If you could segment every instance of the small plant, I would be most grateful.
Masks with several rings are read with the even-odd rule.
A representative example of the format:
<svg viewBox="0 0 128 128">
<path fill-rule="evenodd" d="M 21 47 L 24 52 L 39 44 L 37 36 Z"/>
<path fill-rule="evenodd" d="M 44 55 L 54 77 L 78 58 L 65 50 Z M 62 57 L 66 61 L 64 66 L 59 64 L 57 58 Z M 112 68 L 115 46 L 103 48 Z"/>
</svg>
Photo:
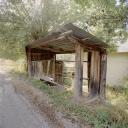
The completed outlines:
<svg viewBox="0 0 128 128">
<path fill-rule="evenodd" d="M 64 90 L 66 91 L 62 92 L 57 92 L 54 87 L 53 89 L 52 87 L 47 85 L 40 81 L 36 80 L 32 80 L 33 85 L 38 88 L 42 90 L 44 92 L 49 95 L 49 96 L 53 101 L 53 105 L 56 109 L 64 112 L 68 117 L 69 118 L 77 117 L 82 123 L 87 122 L 91 125 L 95 127 L 96 128 L 127 128 L 128 126 L 128 116 L 124 111 L 119 109 L 115 106 L 101 107 L 97 108 L 97 107 L 92 110 L 85 106 L 80 105 L 73 103 L 70 99 L 71 96 L 72 98 L 72 92 Z"/>
</svg>

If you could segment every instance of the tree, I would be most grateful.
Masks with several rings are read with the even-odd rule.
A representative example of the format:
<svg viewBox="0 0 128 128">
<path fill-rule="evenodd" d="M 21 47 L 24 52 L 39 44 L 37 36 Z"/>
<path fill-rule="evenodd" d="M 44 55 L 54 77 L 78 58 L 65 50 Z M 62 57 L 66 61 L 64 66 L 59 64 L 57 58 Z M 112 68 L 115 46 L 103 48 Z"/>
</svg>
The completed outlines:
<svg viewBox="0 0 128 128">
<path fill-rule="evenodd" d="M 1 57 L 8 57 L 12 59 L 17 59 L 20 57 L 24 57 L 24 47 L 26 43 L 30 42 L 35 39 L 39 38 L 40 36 L 44 36 L 50 31 L 57 28 L 65 23 L 72 22 L 86 30 L 92 33 L 111 45 L 112 49 L 118 41 L 123 41 L 127 38 L 127 31 L 126 27 L 128 23 L 127 24 L 128 10 L 128 5 L 125 0 L 121 0 L 119 5 L 116 4 L 115 0 L 78 0 L 57 0 L 59 1 L 51 0 L 18 0 L 20 1 L 14 0 L 3 0 L 0 4 L 0 44 Z M 5 50 L 9 48 L 11 50 Z"/>
<path fill-rule="evenodd" d="M 128 15 L 128 5 L 127 0 L 120 0 L 120 2 L 121 3 L 117 4 L 116 0 L 90 0 L 73 0 L 79 5 L 76 10 L 79 10 L 75 13 L 81 13 L 82 18 L 78 19 L 83 28 L 90 31 L 100 38 L 101 39 L 110 44 L 111 48 L 109 50 L 117 48 L 115 47 L 118 42 L 124 42 L 127 40 L 128 36 L 128 19 L 127 21 Z"/>
<path fill-rule="evenodd" d="M 13 59 L 17 59 L 20 57 L 24 57 L 25 53 L 24 49 L 25 45 L 33 40 L 37 39 L 42 36 L 43 37 L 44 36 L 50 31 L 54 28 L 55 29 L 57 25 L 61 25 L 63 23 L 64 15 L 66 15 L 67 11 L 66 12 L 67 7 L 64 1 L 44 0 L 39 0 L 37 3 L 37 0 L 25 0 L 27 1 L 19 0 L 20 1 L 14 0 L 5 0 L 7 1 L 2 1 L 0 4 L 0 42 L 1 46 L 0 49 L 1 53 L 1 57 L 4 57 Z"/>
</svg>

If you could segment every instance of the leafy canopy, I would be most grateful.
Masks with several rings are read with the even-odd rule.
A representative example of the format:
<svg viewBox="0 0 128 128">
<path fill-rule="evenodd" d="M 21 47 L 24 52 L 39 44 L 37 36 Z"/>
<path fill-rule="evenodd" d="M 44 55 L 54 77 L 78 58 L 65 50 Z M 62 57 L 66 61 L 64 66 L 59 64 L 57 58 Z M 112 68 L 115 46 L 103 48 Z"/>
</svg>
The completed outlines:
<svg viewBox="0 0 128 128">
<path fill-rule="evenodd" d="M 37 39 L 41 36 L 45 36 L 50 30 L 56 29 L 60 26 L 69 22 L 73 22 L 80 27 L 90 32 L 111 45 L 113 50 L 115 48 L 115 44 L 119 42 L 123 42 L 127 39 L 128 33 L 127 34 L 128 24 L 128 5 L 127 0 L 120 0 L 119 4 L 114 0 L 2 0 L 0 4 L 0 57 L 3 57 L 12 59 L 16 59 L 25 57 L 25 53 L 24 49 L 25 45 L 33 40 Z"/>
</svg>

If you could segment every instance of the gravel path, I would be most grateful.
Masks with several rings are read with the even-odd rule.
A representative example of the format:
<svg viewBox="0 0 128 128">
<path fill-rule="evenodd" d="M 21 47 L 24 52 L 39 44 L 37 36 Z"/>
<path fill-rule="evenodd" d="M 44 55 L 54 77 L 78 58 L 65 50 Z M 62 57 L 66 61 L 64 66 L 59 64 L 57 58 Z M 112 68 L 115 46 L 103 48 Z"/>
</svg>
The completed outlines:
<svg viewBox="0 0 128 128">
<path fill-rule="evenodd" d="M 36 111 L 26 99 L 22 96 L 18 94 L 16 94 L 11 82 L 11 79 L 7 73 L 6 70 L 1 67 L 0 66 L 1 71 L 0 69 L 0 128 L 52 128 L 52 126 L 50 126 L 50 123 L 38 113 Z"/>
</svg>

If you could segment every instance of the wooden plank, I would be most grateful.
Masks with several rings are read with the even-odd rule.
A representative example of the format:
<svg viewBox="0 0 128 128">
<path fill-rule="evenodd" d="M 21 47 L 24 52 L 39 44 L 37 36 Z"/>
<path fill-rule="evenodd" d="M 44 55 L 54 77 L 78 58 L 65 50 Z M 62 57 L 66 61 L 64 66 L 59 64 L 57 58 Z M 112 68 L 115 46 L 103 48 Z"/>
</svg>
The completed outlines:
<svg viewBox="0 0 128 128">
<path fill-rule="evenodd" d="M 67 31 L 63 33 L 60 34 L 60 36 L 66 36 L 72 34 L 72 32 L 74 31 L 70 30 L 68 31 Z"/>
<path fill-rule="evenodd" d="M 89 80 L 89 78 L 83 78 L 83 80 Z"/>
<path fill-rule="evenodd" d="M 37 42 L 37 41 L 29 46 L 32 48 L 36 48 L 41 46 L 45 46 L 53 42 L 58 40 L 62 40 L 66 38 L 63 36 L 59 36 L 59 37 L 51 39 L 51 40 L 44 41 L 44 42 L 41 40 Z"/>
<path fill-rule="evenodd" d="M 101 41 L 93 35 L 89 33 L 82 29 L 78 28 L 79 27 L 72 25 L 74 24 L 68 23 L 70 24 L 67 24 L 63 27 L 69 30 L 72 30 L 73 31 L 72 35 L 75 37 L 79 38 L 80 39 L 87 39 L 88 37 L 88 39 L 91 43 L 92 44 L 96 43 L 100 46 L 108 47 L 106 46 L 109 46 L 105 43 Z"/>
<path fill-rule="evenodd" d="M 52 86 L 63 86 L 59 84 L 54 81 L 53 78 L 51 78 L 47 76 L 42 76 L 40 79 L 40 80 L 45 82 L 46 83 L 51 85 Z"/>
<path fill-rule="evenodd" d="M 91 52 L 88 52 L 88 57 L 87 70 L 87 75 L 89 79 L 88 82 L 88 93 L 89 91 L 89 90 L 90 86 L 89 88 L 90 78 L 91 66 L 91 54 L 92 56 Z"/>
<path fill-rule="evenodd" d="M 52 76 L 55 80 L 55 65 L 56 59 L 56 55 L 54 55 L 52 68 Z"/>
<path fill-rule="evenodd" d="M 82 92 L 83 80 L 82 81 L 83 77 L 83 64 L 84 54 L 84 50 L 82 46 L 81 48 L 81 45 L 77 43 L 76 46 L 75 61 L 76 61 L 75 64 L 75 73 L 74 88 L 74 93 L 76 98 L 77 96 L 77 98 L 81 96 L 82 96 Z"/>
<path fill-rule="evenodd" d="M 106 87 L 106 78 L 107 64 L 107 54 L 105 53 L 101 53 L 101 65 L 100 78 L 100 98 L 104 100 L 105 98 L 106 100 L 106 91 L 105 93 Z"/>
<path fill-rule="evenodd" d="M 55 66 L 55 77 L 56 75 L 55 80 L 56 82 L 62 84 L 63 82 L 63 78 L 60 74 L 59 76 L 60 72 L 62 75 L 63 71 L 63 62 L 61 61 L 56 61 Z"/>
<path fill-rule="evenodd" d="M 74 37 L 67 37 L 70 41 L 76 43 L 80 43 L 84 48 L 85 49 L 87 50 L 85 51 L 93 51 L 93 50 L 97 51 L 101 51 L 101 48 L 94 45 L 90 45 L 90 44 L 91 43 L 86 41 L 86 43 L 78 38 Z"/>
<path fill-rule="evenodd" d="M 31 53 L 31 49 L 28 49 L 27 54 L 28 58 L 27 56 L 28 60 L 28 73 L 29 77 L 32 77 L 32 66 Z"/>
<path fill-rule="evenodd" d="M 48 60 L 47 71 L 47 75 L 49 75 L 50 66 L 50 62 L 52 61 Z"/>
<path fill-rule="evenodd" d="M 64 50 L 59 48 L 52 47 L 48 46 L 39 46 L 41 47 L 37 47 L 44 50 L 47 50 L 54 53 L 57 52 L 64 52 Z"/>
<path fill-rule="evenodd" d="M 89 90 L 90 96 L 93 97 L 99 94 L 99 89 L 100 75 L 100 53 L 98 51 L 94 51 L 92 52 L 91 61 L 91 68 L 90 77 Z"/>
<path fill-rule="evenodd" d="M 77 61 L 65 60 L 59 60 L 57 61 L 69 62 L 75 62 Z M 85 62 L 89 62 L 87 61 L 82 61 Z"/>
</svg>

